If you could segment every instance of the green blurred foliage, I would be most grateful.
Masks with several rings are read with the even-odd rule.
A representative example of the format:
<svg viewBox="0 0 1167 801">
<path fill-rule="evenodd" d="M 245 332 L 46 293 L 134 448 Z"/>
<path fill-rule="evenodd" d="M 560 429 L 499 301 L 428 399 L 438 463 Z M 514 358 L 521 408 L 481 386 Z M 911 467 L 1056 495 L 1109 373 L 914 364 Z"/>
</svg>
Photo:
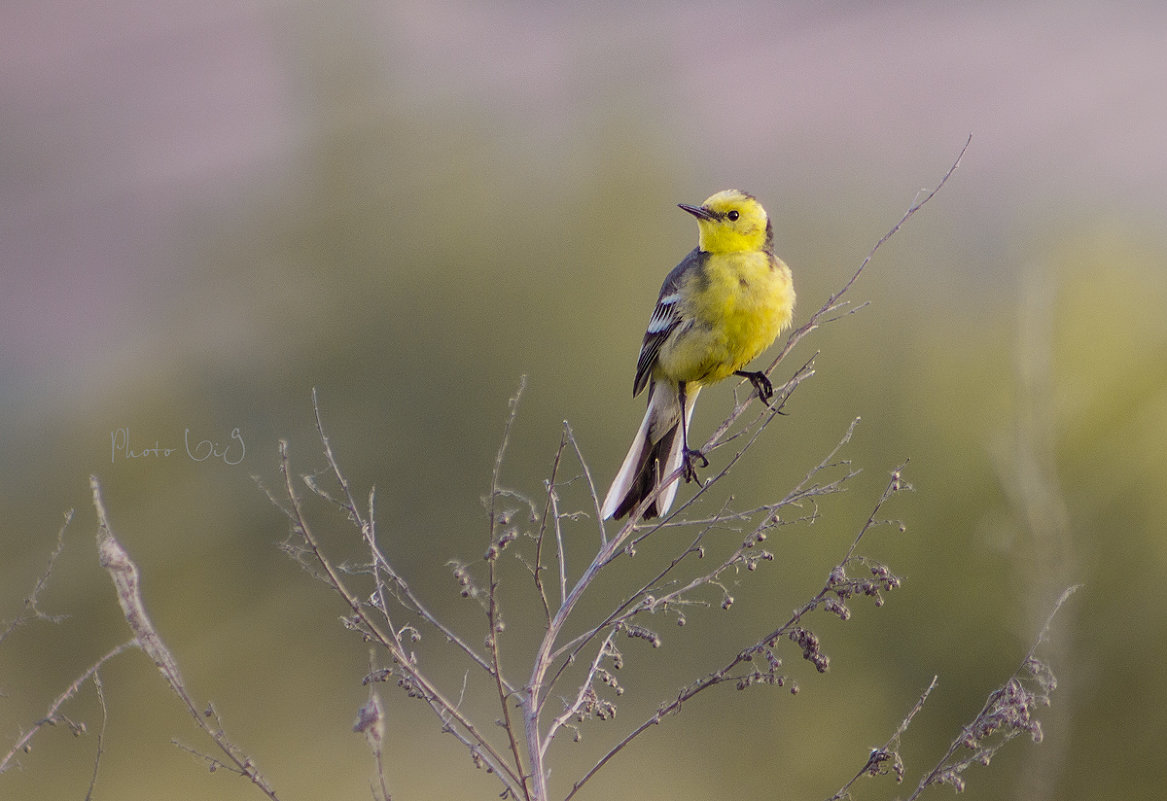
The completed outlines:
<svg viewBox="0 0 1167 801">
<path fill-rule="evenodd" d="M 24 625 L 0 645 L 1 744 L 42 715 L 49 700 L 127 632 L 93 552 L 87 475 L 100 476 L 116 532 L 142 568 L 145 600 L 199 698 L 213 699 L 229 731 L 286 797 L 367 798 L 370 761 L 350 725 L 364 699 L 368 649 L 337 623 L 344 606 L 278 550 L 288 525 L 251 476 L 280 495 L 276 441 L 287 439 L 295 473 L 324 469 L 312 422 L 312 387 L 340 460 L 362 499 L 373 486 L 383 547 L 417 589 L 473 643 L 482 641 L 480 608 L 458 597 L 447 559 L 477 562 L 488 541 L 483 505 L 510 398 L 527 378 L 501 481 L 539 502 L 565 419 L 570 422 L 601 494 L 637 425 L 643 400 L 629 398 L 636 350 L 661 278 L 695 241 L 691 221 L 670 208 L 746 178 L 774 215 L 782 254 L 795 270 L 800 323 L 843 283 L 921 185 L 935 182 L 947 164 L 920 162 L 906 183 L 870 174 L 845 198 L 791 172 L 792 182 L 693 163 L 681 125 L 650 114 L 652 91 L 623 81 L 613 68 L 579 65 L 580 87 L 606 87 L 585 115 L 573 95 L 541 116 L 481 102 L 450 106 L 417 98 L 415 76 L 394 74 L 359 12 L 306 8 L 281 42 L 304 117 L 292 163 L 225 213 L 193 214 L 180 236 L 181 277 L 152 298 L 164 310 L 131 353 L 111 355 L 100 391 L 69 404 L 26 396 L 4 423 L 0 619 L 14 618 L 44 565 L 64 509 L 77 509 L 41 607 L 68 620 Z M 565 781 L 688 680 L 720 664 L 815 591 L 858 531 L 894 468 L 902 464 L 916 492 L 897 496 L 884 512 L 906 522 L 875 529 L 864 548 L 906 578 L 882 610 L 857 602 L 852 622 L 816 621 L 833 669 L 822 677 L 787 652 L 800 694 L 760 688 L 702 696 L 615 761 L 581 797 L 704 798 L 728 796 L 829 797 L 888 736 L 935 673 L 941 685 L 904 740 L 911 782 L 1017 665 L 1062 587 L 1085 583 L 1058 621 L 1048 653 L 1061 680 L 1041 746 L 1019 741 L 969 777 L 968 797 L 1152 797 L 1162 783 L 1157 746 L 1165 727 L 1164 526 L 1167 329 L 1163 241 L 1137 217 L 1056 215 L 987 241 L 961 212 L 987 202 L 971 164 L 882 251 L 849 297 L 871 305 L 814 333 L 776 371 L 780 380 L 815 355 L 816 373 L 703 509 L 779 496 L 830 450 L 856 416 L 863 418 L 843 456 L 862 471 L 845 494 L 824 500 L 814 525 L 791 525 L 767 544 L 780 558 L 734 586 L 735 606 L 691 611 L 684 630 L 663 619 L 661 652 L 630 641 L 617 721 L 587 724 L 582 745 L 558 744 L 556 780 Z M 253 788 L 206 769 L 169 739 L 208 751 L 149 664 L 131 652 L 102 671 L 109 717 L 98 789 L 107 797 L 256 798 Z M 496 790 L 420 705 L 384 688 L 390 723 L 388 763 L 395 798 L 471 797 Z M 4 797 L 77 797 L 88 781 L 101 714 L 89 688 L 67 711 L 90 728 L 79 740 L 58 728 L 41 734 L 20 772 L 0 778 Z M 184 431 L 226 445 L 238 427 L 248 448 L 242 465 L 174 458 L 129 460 L 110 455 L 110 433 L 126 425 L 137 446 L 181 445 Z M 519 564 L 505 569 L 515 679 L 539 629 Z M 668 552 L 662 541 L 647 546 L 580 610 L 591 619 Z M 359 543 L 336 510 L 312 503 L 311 512 L 338 559 L 360 559 Z M 709 432 L 731 407 L 731 386 L 704 393 L 694 427 Z M 596 546 L 592 520 L 569 526 L 568 550 L 577 569 Z M 437 641 L 421 651 L 454 689 L 465 671 Z M 465 703 L 489 723 L 498 712 L 484 686 Z M 911 792 L 884 779 L 855 796 L 881 799 Z M 565 494 L 581 510 L 590 504 L 578 480 Z"/>
</svg>

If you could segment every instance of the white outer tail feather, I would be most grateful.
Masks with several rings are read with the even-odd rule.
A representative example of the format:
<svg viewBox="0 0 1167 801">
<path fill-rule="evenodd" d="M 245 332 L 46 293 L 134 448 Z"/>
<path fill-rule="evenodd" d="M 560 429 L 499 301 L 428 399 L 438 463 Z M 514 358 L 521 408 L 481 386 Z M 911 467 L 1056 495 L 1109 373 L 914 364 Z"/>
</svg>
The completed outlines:
<svg viewBox="0 0 1167 801">
<path fill-rule="evenodd" d="M 669 382 L 654 382 L 650 389 L 650 396 L 647 410 L 630 448 L 607 494 L 601 509 L 601 519 L 610 519 L 627 495 L 637 476 L 636 471 L 645 450 L 651 448 L 653 443 L 659 441 L 679 421 L 680 415 L 678 391 L 676 385 Z M 660 472 L 660 478 L 667 478 L 681 466 L 684 440 L 679 430 L 673 440 L 667 459 Z M 656 500 L 658 516 L 663 517 L 671 506 L 680 482 L 678 478 L 671 482 L 661 491 Z M 701 384 L 691 383 L 686 386 L 685 427 L 687 431 Z M 653 469 L 652 465 L 646 465 L 645 469 Z"/>
</svg>

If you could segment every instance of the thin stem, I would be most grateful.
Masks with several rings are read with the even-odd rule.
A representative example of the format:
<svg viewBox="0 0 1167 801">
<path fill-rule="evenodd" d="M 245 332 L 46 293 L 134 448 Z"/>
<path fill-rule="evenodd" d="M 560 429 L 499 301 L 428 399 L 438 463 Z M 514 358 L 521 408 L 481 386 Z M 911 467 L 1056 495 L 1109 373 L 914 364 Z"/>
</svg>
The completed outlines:
<svg viewBox="0 0 1167 801">
<path fill-rule="evenodd" d="M 247 778 L 273 801 L 278 801 L 278 796 L 247 755 L 229 741 L 220 725 L 211 726 L 189 694 L 180 673 L 178 664 L 149 618 L 140 593 L 139 569 L 112 532 L 102 498 L 100 485 L 96 476 L 90 476 L 90 482 L 94 505 L 99 521 L 97 543 L 100 562 L 112 579 L 125 618 L 143 651 L 148 655 L 171 688 L 184 704 L 198 725 L 212 740 L 230 762 L 229 769 Z"/>
<path fill-rule="evenodd" d="M 517 727 L 512 724 L 510 708 L 510 689 L 503 677 L 502 660 L 500 641 L 503 628 L 499 604 L 497 567 L 499 554 L 495 553 L 487 559 L 489 579 L 487 613 L 489 629 L 487 643 L 489 648 L 493 675 L 503 718 L 503 724 L 514 761 L 514 770 L 519 774 L 521 781 L 520 785 L 524 798 L 531 800 L 531 790 L 523 773 L 523 762 L 517 735 Z M 497 452 L 491 482 L 489 506 L 489 540 L 492 544 L 498 541 L 497 530 L 500 521 L 496 503 L 501 494 L 500 477 L 504 456 L 509 443 L 510 433 L 517 415 L 519 401 L 526 385 L 526 377 L 522 376 L 518 390 L 510 402 L 510 410 L 507 418 L 501 443 Z"/>
<path fill-rule="evenodd" d="M 939 193 L 959 166 L 972 141 L 971 133 L 955 160 L 935 187 L 913 203 L 897 223 L 890 228 L 874 245 L 849 280 L 838 290 L 830 296 L 820 309 L 813 314 L 806 324 L 792 332 L 788 337 L 787 341 L 765 372 L 769 373 L 800 340 L 824 322 L 823 318 L 839 309 L 841 298 L 858 280 L 881 247 L 897 234 L 902 227 Z"/>
<path fill-rule="evenodd" d="M 558 510 L 558 498 L 556 490 L 559 470 L 567 443 L 567 431 L 562 432 L 552 465 L 550 475 L 546 482 L 546 498 L 538 529 L 535 538 L 535 555 L 533 568 L 533 579 L 543 610 L 545 621 L 549 621 L 551 614 L 550 605 L 542 579 L 543 567 L 543 551 L 549 520 L 554 521 L 553 525 L 557 544 L 556 557 L 559 569 L 560 583 L 560 603 L 564 595 L 565 567 Z"/>
<path fill-rule="evenodd" d="M 938 677 L 934 675 L 930 683 L 901 722 L 895 732 L 881 747 L 872 749 L 864 766 L 838 791 L 826 801 L 840 801 L 850 797 L 850 789 L 862 776 L 873 776 L 887 773 L 889 769 L 885 764 L 891 762 L 890 770 L 896 774 L 898 780 L 902 780 L 904 769 L 903 761 L 899 754 L 900 743 L 914 717 L 920 712 L 931 693 L 938 684 Z"/>
<path fill-rule="evenodd" d="M 822 589 L 813 597 L 793 612 L 787 621 L 759 639 L 752 645 L 740 651 L 722 667 L 708 674 L 682 690 L 674 699 L 660 706 L 655 713 L 630 732 L 615 745 L 576 782 L 564 801 L 574 796 L 579 789 L 618 753 L 643 733 L 663 721 L 666 716 L 680 711 L 684 703 L 705 690 L 728 681 L 740 681 L 744 678 L 733 673 L 736 669 L 771 648 L 779 641 L 789 635 L 797 633 L 796 629 L 802 618 L 821 606 L 830 596 L 838 594 L 838 578 L 844 575 L 846 565 L 854 559 L 854 552 L 857 545 L 872 526 L 872 520 L 892 493 L 885 489 L 876 505 L 875 510 L 861 529 L 844 558 L 830 573 Z M 897 473 L 887 487 L 904 488 Z"/>
<path fill-rule="evenodd" d="M 1069 597 L 1082 586 L 1073 584 L 1062 592 L 1033 643 L 1018 667 L 1005 683 L 990 693 L 985 703 L 973 720 L 954 738 L 945 754 L 922 779 L 907 801 L 915 801 L 926 788 L 934 784 L 952 784 L 957 791 L 963 789 L 962 771 L 973 764 L 986 764 L 997 751 L 1017 735 L 1027 731 L 1037 741 L 1041 736 L 1040 726 L 1032 716 L 1032 706 L 1049 704 L 1048 694 L 1057 684 L 1047 666 L 1036 658 L 1036 650 L 1048 640 L 1053 621 Z M 1040 693 L 1034 694 L 1022 687 L 1021 677 L 1027 674 L 1041 685 Z M 955 760 L 957 752 L 970 751 L 970 756 Z M 996 742 L 987 742 L 995 733 L 1001 736 Z"/>
<path fill-rule="evenodd" d="M 325 457 L 334 476 L 344 492 L 347 500 L 342 503 L 330 497 L 313 483 L 308 484 L 314 493 L 340 507 L 360 527 L 363 537 L 372 557 L 373 569 L 388 576 L 391 581 L 389 588 L 398 602 L 408 611 L 416 615 L 433 627 L 448 641 L 464 652 L 474 663 L 488 673 L 494 673 L 490 663 L 454 631 L 443 623 L 422 601 L 384 555 L 377 542 L 375 523 L 373 517 L 374 490 L 370 490 L 368 519 L 361 514 L 349 489 L 349 483 L 342 471 L 332 449 L 330 440 L 325 431 L 316 395 L 313 388 L 313 406 L 317 433 L 323 445 Z M 391 629 L 396 631 L 391 622 L 386 605 L 382 603 L 379 608 Z M 294 520 L 295 515 L 280 505 L 269 492 L 269 498 Z M 379 589 L 385 586 L 378 575 L 377 585 Z M 508 691 L 514 690 L 508 684 Z"/>
<path fill-rule="evenodd" d="M 78 693 L 82 685 L 93 676 L 108 662 L 130 648 L 139 647 L 138 639 L 132 639 L 117 646 L 102 656 L 73 681 L 49 706 L 45 714 L 16 741 L 9 752 L 0 761 L 0 774 L 4 773 L 15 764 L 14 760 L 18 754 L 28 752 L 32 738 L 45 726 L 52 725 L 61 720 L 60 709 L 65 703 Z"/>
<path fill-rule="evenodd" d="M 446 698 L 418 669 L 414 660 L 395 634 L 391 637 L 383 632 L 367 614 L 364 605 L 348 588 L 341 575 L 324 554 L 304 515 L 300 499 L 296 492 L 289 463 L 287 443 L 280 441 L 280 468 L 291 507 L 289 516 L 298 533 L 303 537 L 314 560 L 326 574 L 328 582 L 341 597 L 352 612 L 354 618 L 366 636 L 389 651 L 398 667 L 406 676 L 416 691 L 446 725 L 446 729 L 468 746 L 496 773 L 511 792 L 517 795 L 523 783 L 519 776 L 470 721 L 462 714 L 457 705 Z M 465 734 L 448 724 L 450 720 L 455 721 Z"/>
</svg>

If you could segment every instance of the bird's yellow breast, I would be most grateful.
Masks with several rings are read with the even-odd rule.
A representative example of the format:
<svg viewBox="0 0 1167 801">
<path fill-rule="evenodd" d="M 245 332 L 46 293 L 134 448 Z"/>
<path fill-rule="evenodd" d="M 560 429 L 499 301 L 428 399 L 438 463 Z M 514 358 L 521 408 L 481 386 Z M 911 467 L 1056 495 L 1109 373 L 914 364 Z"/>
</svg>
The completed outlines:
<svg viewBox="0 0 1167 801">
<path fill-rule="evenodd" d="M 693 270 L 681 291 L 683 328 L 662 347 L 656 367 L 656 377 L 676 382 L 712 383 L 723 379 L 741 369 L 768 347 L 791 320 L 795 298 L 790 271 L 782 261 L 763 251 L 707 253 L 699 269 Z"/>
</svg>

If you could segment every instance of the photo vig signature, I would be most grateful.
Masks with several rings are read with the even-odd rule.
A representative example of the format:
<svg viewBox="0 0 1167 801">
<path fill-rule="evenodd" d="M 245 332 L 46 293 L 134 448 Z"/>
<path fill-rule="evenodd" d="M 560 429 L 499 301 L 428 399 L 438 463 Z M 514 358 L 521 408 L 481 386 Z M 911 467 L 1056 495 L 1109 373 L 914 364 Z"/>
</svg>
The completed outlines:
<svg viewBox="0 0 1167 801">
<path fill-rule="evenodd" d="M 229 465 L 238 465 L 244 460 L 246 449 L 243 437 L 238 427 L 232 429 L 227 440 L 222 442 L 210 439 L 193 439 L 189 427 L 184 430 L 182 447 L 162 446 L 159 439 L 151 446 L 136 448 L 131 444 L 130 427 L 121 427 L 110 432 L 111 462 L 115 463 L 119 460 L 158 459 L 171 457 L 173 455 L 185 456 L 193 462 L 204 462 L 214 459 Z"/>
</svg>

